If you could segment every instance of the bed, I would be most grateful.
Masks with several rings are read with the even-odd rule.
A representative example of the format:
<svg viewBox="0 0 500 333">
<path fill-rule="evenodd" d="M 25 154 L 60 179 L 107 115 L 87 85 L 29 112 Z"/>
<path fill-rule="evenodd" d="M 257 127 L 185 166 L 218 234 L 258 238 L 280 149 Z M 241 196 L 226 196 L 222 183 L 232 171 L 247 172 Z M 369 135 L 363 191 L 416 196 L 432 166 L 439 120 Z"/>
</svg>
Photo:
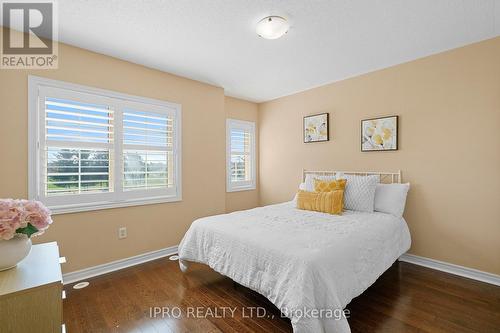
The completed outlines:
<svg viewBox="0 0 500 333">
<path fill-rule="evenodd" d="M 179 245 L 180 270 L 186 271 L 190 261 L 204 263 L 216 271 L 265 296 L 292 321 L 293 331 L 297 333 L 321 332 L 350 333 L 347 320 L 342 311 L 349 302 L 364 291 L 410 247 L 410 234 L 405 220 L 385 213 L 368 213 L 345 211 L 341 216 L 297 209 L 293 201 L 232 213 L 202 218 L 194 221 Z M 377 173 L 384 182 L 401 182 L 401 173 Z M 304 171 L 304 177 L 307 172 L 324 175 L 334 171 Z"/>
</svg>

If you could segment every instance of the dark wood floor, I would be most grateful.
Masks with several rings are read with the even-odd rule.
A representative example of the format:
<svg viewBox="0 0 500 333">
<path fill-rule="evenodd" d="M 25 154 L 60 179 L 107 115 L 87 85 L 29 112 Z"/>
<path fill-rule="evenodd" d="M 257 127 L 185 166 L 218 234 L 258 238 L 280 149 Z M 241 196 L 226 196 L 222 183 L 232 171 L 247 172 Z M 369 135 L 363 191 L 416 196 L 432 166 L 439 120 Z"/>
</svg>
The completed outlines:
<svg viewBox="0 0 500 333">
<path fill-rule="evenodd" d="M 187 274 L 180 273 L 177 262 L 161 259 L 152 262 L 88 280 L 91 284 L 86 289 L 74 290 L 71 285 L 65 286 L 67 297 L 64 303 L 64 322 L 69 333 L 86 332 L 274 332 L 292 332 L 289 320 L 281 318 L 279 311 L 263 297 L 241 286 L 235 286 L 231 280 L 220 275 L 202 265 L 193 265 Z M 490 285 L 401 262 L 397 262 L 371 287 L 348 305 L 351 316 L 349 320 L 352 332 L 500 332 L 500 288 Z M 174 310 L 163 318 L 151 318 L 151 307 L 167 307 Z M 265 318 L 251 316 L 250 311 L 262 315 L 265 308 Z M 193 318 L 195 311 L 207 318 Z M 229 308 L 236 308 L 234 316 L 230 316 Z M 226 308 L 226 318 L 215 318 L 222 316 Z M 180 309 L 181 319 L 172 318 L 179 316 Z"/>
</svg>

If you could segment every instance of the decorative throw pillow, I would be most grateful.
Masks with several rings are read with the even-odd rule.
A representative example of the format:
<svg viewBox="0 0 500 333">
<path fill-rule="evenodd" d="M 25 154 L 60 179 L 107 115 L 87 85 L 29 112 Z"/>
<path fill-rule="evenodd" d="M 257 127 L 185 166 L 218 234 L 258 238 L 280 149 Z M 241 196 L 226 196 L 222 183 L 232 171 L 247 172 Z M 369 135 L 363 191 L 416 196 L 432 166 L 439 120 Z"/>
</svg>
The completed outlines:
<svg viewBox="0 0 500 333">
<path fill-rule="evenodd" d="M 335 175 L 324 176 L 313 174 L 306 174 L 305 181 L 304 180 L 305 186 L 305 190 L 311 192 L 315 191 L 314 188 L 314 179 L 317 179 L 325 181 L 329 181 L 336 180 L 336 179 Z"/>
<path fill-rule="evenodd" d="M 325 181 L 315 178 L 314 181 L 314 188 L 315 192 L 328 192 L 338 190 L 344 190 L 346 186 L 346 182 L 348 182 L 344 179 L 335 180 L 329 181 Z"/>
<path fill-rule="evenodd" d="M 311 192 L 299 190 L 297 194 L 297 208 L 299 209 L 322 212 L 326 213 L 340 215 L 342 212 L 344 190 L 338 190 L 327 192 Z"/>
<path fill-rule="evenodd" d="M 344 209 L 366 212 L 374 212 L 374 207 L 375 193 L 377 185 L 380 181 L 380 177 L 377 175 L 364 176 L 352 175 L 338 175 L 347 181 L 344 196 Z"/>
<path fill-rule="evenodd" d="M 375 211 L 391 214 L 397 217 L 402 217 L 405 207 L 406 199 L 410 186 L 409 182 L 405 184 L 378 184 L 376 188 L 375 197 L 375 202 L 374 207 Z"/>
</svg>

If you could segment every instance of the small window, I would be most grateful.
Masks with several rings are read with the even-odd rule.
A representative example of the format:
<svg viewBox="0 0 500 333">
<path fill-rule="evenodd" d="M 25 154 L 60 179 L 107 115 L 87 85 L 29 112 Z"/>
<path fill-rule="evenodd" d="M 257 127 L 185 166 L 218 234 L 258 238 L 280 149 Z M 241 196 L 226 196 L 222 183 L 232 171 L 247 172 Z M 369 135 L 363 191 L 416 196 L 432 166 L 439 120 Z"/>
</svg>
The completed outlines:
<svg viewBox="0 0 500 333">
<path fill-rule="evenodd" d="M 30 198 L 42 201 L 55 213 L 70 212 L 181 200 L 180 165 L 180 106 L 176 104 L 117 93 L 109 91 L 30 76 L 29 82 L 30 172 Z"/>
<path fill-rule="evenodd" d="M 256 188 L 256 173 L 255 150 L 255 123 L 231 119 L 228 119 L 226 124 L 227 148 L 227 192 L 247 190 L 251 190 Z"/>
</svg>

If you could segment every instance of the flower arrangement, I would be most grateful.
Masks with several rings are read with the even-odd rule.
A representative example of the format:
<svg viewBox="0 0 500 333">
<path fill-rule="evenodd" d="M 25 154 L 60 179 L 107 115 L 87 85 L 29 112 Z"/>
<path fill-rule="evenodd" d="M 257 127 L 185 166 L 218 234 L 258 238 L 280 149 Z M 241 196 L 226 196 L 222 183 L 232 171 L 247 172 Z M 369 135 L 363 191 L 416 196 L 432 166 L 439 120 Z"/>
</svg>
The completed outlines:
<svg viewBox="0 0 500 333">
<path fill-rule="evenodd" d="M 44 206 L 41 202 L 32 200 L 24 200 L 0 199 L 0 240 L 10 240 L 16 235 L 26 235 L 28 238 L 42 234 L 49 226 L 52 222 L 50 210 Z"/>
</svg>

